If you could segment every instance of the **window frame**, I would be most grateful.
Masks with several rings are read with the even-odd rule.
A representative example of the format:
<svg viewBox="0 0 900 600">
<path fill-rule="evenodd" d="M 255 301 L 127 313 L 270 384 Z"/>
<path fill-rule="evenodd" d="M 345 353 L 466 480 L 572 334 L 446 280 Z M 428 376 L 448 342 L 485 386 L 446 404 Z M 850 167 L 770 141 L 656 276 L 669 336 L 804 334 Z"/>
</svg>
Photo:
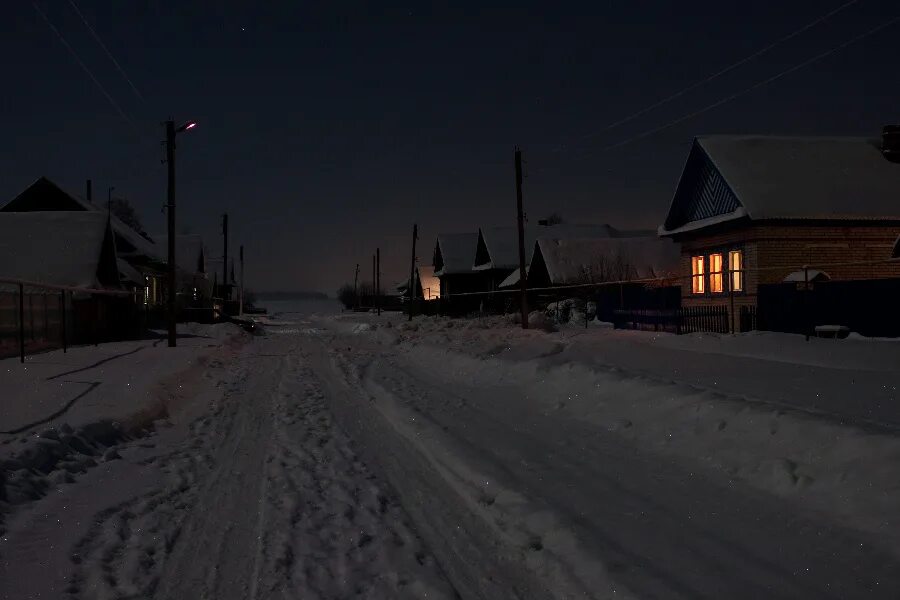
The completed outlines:
<svg viewBox="0 0 900 600">
<path fill-rule="evenodd" d="M 691 265 L 691 297 L 702 296 L 707 295 L 706 274 L 706 270 L 705 266 L 706 260 L 706 255 L 702 253 L 700 254 L 693 254 L 692 252 L 690 261 Z M 699 264 L 699 273 L 695 273 L 695 265 Z M 699 291 L 695 285 L 695 282 L 699 282 Z"/>
<path fill-rule="evenodd" d="M 728 281 L 728 288 L 730 293 L 739 294 L 745 293 L 746 287 L 746 266 L 745 253 L 743 247 L 734 247 L 727 250 L 728 261 L 727 265 Z M 732 255 L 736 253 L 740 256 L 740 264 L 738 269 L 732 269 Z M 739 287 L 734 287 L 734 278 L 737 274 L 740 283 Z"/>
<path fill-rule="evenodd" d="M 709 295 L 714 296 L 726 293 L 725 282 L 725 254 L 721 251 L 712 251 L 707 255 L 709 266 L 708 272 L 709 286 Z M 719 271 L 713 271 L 713 256 L 719 256 Z M 718 277 L 718 289 L 715 289 L 714 282 Z"/>
<path fill-rule="evenodd" d="M 731 294 L 738 296 L 747 295 L 747 281 L 746 250 L 743 244 L 728 244 L 691 250 L 689 253 L 691 265 L 690 298 L 719 298 L 726 297 Z M 717 254 L 722 255 L 722 269 L 720 273 L 722 277 L 722 292 L 712 292 L 712 271 L 711 256 Z M 731 252 L 740 252 L 741 258 L 741 268 L 737 271 L 740 275 L 741 281 L 741 289 L 731 290 L 733 282 L 732 277 L 734 273 L 731 269 Z M 698 275 L 694 273 L 694 261 L 698 258 L 702 258 L 703 269 L 702 273 Z M 694 292 L 694 281 L 698 278 L 702 279 L 702 292 Z"/>
</svg>

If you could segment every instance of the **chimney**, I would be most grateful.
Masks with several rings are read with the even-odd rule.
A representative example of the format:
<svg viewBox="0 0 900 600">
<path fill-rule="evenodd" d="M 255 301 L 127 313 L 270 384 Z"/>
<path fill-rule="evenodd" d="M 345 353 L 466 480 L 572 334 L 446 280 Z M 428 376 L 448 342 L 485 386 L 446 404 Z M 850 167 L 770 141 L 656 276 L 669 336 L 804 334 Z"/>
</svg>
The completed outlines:
<svg viewBox="0 0 900 600">
<path fill-rule="evenodd" d="M 900 125 L 887 125 L 883 127 L 882 138 L 882 152 L 885 158 L 890 161 L 896 163 L 900 163 Z"/>
<path fill-rule="evenodd" d="M 86 183 L 86 199 L 88 203 L 92 203 L 92 180 L 87 178 Z"/>
</svg>

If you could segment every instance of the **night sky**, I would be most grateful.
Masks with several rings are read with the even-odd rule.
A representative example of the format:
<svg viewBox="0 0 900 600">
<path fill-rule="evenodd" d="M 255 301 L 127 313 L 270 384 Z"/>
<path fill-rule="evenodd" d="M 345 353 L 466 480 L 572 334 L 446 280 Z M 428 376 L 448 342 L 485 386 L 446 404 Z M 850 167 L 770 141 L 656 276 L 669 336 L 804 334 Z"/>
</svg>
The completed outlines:
<svg viewBox="0 0 900 600">
<path fill-rule="evenodd" d="M 609 124 L 683 88 L 803 26 L 847 0 L 802 0 L 748 2 L 599 0 L 585 5 L 461 2 L 431 8 L 421 3 L 256 2 L 180 0 L 74 0 L 135 85 L 141 100 L 116 69 L 67 0 L 36 0 L 39 6 L 130 119 L 124 120 L 27 0 L 5 1 L 0 50 L 4 59 L 0 200 L 6 202 L 42 174 L 81 194 L 85 178 L 93 178 L 95 200 L 104 199 L 109 185 L 135 205 L 151 233 L 164 231 L 165 166 L 161 120 L 198 120 L 198 128 L 178 139 L 178 226 L 204 235 L 211 255 L 221 254 L 220 213 L 231 213 L 232 246 L 246 244 L 248 285 L 259 291 L 313 289 L 332 293 L 352 276 L 357 261 L 368 280 L 374 246 L 381 245 L 385 284 L 401 279 L 407 267 L 412 222 L 420 223 L 419 261 L 430 264 L 435 234 L 515 223 L 513 147 L 520 144 L 526 158 L 525 204 L 531 221 L 557 210 L 569 221 L 655 227 L 663 218 L 693 136 L 708 133 L 773 133 L 819 135 L 879 135 L 882 124 L 900 122 L 900 77 L 897 70 L 898 23 L 778 81 L 664 131 L 611 150 L 603 149 L 717 101 L 900 15 L 897 0 L 860 0 L 821 24 L 734 71 L 620 127 L 602 131 Z"/>
</svg>

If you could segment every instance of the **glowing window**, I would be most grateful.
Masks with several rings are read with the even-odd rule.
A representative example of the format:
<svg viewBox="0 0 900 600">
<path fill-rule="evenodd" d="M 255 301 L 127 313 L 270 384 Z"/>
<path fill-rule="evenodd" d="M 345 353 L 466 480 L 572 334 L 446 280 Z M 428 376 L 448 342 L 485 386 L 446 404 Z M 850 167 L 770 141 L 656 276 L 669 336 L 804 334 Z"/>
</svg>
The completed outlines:
<svg viewBox="0 0 900 600">
<path fill-rule="evenodd" d="M 704 256 L 695 256 L 691 258 L 692 272 L 692 294 L 703 294 L 705 290 L 704 269 Z"/>
<path fill-rule="evenodd" d="M 738 250 L 729 252 L 729 265 L 731 289 L 735 291 L 743 291 L 743 260 L 742 251 Z"/>
<path fill-rule="evenodd" d="M 713 293 L 723 293 L 723 254 L 710 254 L 709 259 L 710 291 Z"/>
</svg>

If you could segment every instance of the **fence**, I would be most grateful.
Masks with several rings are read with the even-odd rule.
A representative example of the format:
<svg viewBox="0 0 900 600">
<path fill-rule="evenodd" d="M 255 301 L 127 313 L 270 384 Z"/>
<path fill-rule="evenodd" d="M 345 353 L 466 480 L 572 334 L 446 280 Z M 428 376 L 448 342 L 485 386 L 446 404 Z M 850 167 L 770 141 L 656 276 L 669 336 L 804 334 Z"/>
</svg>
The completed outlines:
<svg viewBox="0 0 900 600">
<path fill-rule="evenodd" d="M 671 310 L 655 310 L 649 309 L 627 310 L 615 310 L 613 314 L 613 324 L 616 329 L 633 329 L 661 331 L 679 334 L 701 332 L 730 333 L 729 313 L 727 306 L 703 306 L 682 308 Z"/>
<path fill-rule="evenodd" d="M 0 279 L 0 359 L 18 355 L 23 362 L 26 354 L 59 348 L 66 350 L 69 344 L 96 343 L 130 338 L 139 334 L 146 324 L 146 316 L 135 302 L 131 292 L 45 285 L 31 282 L 15 282 Z"/>
<path fill-rule="evenodd" d="M 788 283 L 759 285 L 755 327 L 762 330 L 812 335 L 817 325 L 839 325 L 866 336 L 885 337 L 900 336 L 900 278 L 847 281 L 821 281 L 809 284 L 808 289 L 804 284 Z"/>
</svg>

